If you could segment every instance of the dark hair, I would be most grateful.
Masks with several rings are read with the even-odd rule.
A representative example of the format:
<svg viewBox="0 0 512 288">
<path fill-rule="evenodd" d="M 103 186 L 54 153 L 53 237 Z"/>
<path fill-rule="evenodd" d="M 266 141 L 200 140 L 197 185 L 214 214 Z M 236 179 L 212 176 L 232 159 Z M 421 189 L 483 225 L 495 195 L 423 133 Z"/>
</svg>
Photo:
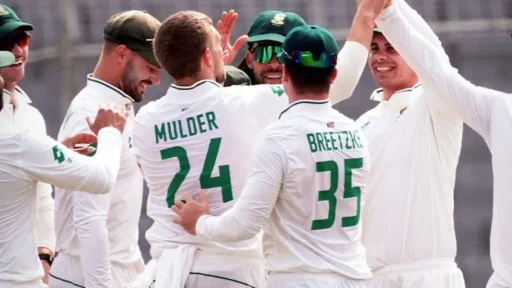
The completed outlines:
<svg viewBox="0 0 512 288">
<path fill-rule="evenodd" d="M 194 11 L 181 11 L 170 16 L 162 23 L 156 33 L 153 45 L 155 57 L 165 71 L 175 79 L 179 79 L 187 77 L 194 77 L 200 72 L 201 66 L 201 57 L 208 45 L 210 40 L 212 20 L 206 15 L 202 13 Z"/>
<path fill-rule="evenodd" d="M 301 65 L 293 63 L 284 63 L 285 67 L 288 74 L 290 75 L 290 79 L 296 92 L 300 94 L 309 93 L 328 93 L 330 88 L 331 82 L 331 77 L 335 67 L 327 68 L 317 68 L 305 67 Z"/>
</svg>

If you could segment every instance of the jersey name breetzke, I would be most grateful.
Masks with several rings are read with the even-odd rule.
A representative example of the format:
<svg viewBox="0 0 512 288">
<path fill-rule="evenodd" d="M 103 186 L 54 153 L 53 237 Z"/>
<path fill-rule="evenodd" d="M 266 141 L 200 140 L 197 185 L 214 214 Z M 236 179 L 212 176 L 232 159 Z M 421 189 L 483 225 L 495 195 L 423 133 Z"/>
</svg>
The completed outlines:
<svg viewBox="0 0 512 288">
<path fill-rule="evenodd" d="M 309 143 L 310 149 L 312 153 L 324 151 L 343 150 L 359 149 L 363 148 L 359 134 L 358 130 L 354 130 L 350 131 L 335 131 L 323 132 L 309 133 L 306 135 Z"/>
<path fill-rule="evenodd" d="M 195 116 L 189 117 L 184 120 L 179 120 L 168 122 L 163 123 L 154 126 L 156 144 L 158 144 L 162 141 L 165 142 L 175 140 L 179 138 L 183 139 L 189 137 L 205 133 L 209 131 L 215 130 L 219 128 L 215 121 L 216 117 L 214 112 L 205 112 L 207 113 L 202 113 Z"/>
</svg>

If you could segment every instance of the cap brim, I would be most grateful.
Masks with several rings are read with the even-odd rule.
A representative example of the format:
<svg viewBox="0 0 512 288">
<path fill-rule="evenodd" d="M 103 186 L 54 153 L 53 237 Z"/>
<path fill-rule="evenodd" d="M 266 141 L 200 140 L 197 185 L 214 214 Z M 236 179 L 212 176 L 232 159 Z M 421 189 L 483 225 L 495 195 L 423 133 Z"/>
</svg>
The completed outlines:
<svg viewBox="0 0 512 288">
<path fill-rule="evenodd" d="M 154 56 L 153 52 L 143 51 L 136 51 L 141 57 L 149 63 L 160 68 L 162 67 L 160 65 Z"/>
<path fill-rule="evenodd" d="M 8 51 L 0 51 L 0 68 L 8 67 L 8 66 L 12 65 L 15 61 L 15 55 Z"/>
<path fill-rule="evenodd" d="M 273 41 L 281 43 L 284 43 L 284 41 L 286 37 L 280 34 L 271 33 L 269 34 L 265 34 L 252 36 L 248 38 L 247 42 L 250 43 L 254 42 L 267 41 Z"/>
<path fill-rule="evenodd" d="M 10 22 L 5 24 L 0 27 L 0 38 L 6 37 L 9 34 L 18 29 L 20 29 L 24 31 L 32 31 L 34 27 L 30 24 L 22 22 Z"/>
</svg>

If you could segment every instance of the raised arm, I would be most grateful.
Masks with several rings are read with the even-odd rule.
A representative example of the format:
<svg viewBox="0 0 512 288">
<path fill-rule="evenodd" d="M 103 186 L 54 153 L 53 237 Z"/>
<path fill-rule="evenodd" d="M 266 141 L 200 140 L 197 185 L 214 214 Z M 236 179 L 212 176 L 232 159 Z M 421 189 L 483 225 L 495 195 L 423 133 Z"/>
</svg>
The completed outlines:
<svg viewBox="0 0 512 288">
<path fill-rule="evenodd" d="M 435 46 L 426 39 L 407 22 L 395 3 L 382 12 L 377 20 L 377 24 L 388 40 L 418 75 L 424 85 L 435 89 L 435 93 L 430 93 L 430 97 L 436 97 L 443 102 L 446 106 L 471 127 L 481 134 L 484 138 L 488 139 L 491 106 L 494 101 L 501 98 L 503 93 L 475 86 L 460 75 L 448 62 L 443 60 L 443 56 Z"/>
<path fill-rule="evenodd" d="M 257 145 L 253 154 L 249 173 L 242 194 L 235 204 L 234 207 L 222 215 L 217 217 L 211 216 L 201 216 L 196 226 L 196 231 L 197 235 L 206 240 L 224 242 L 234 242 L 249 239 L 255 236 L 267 223 L 276 203 L 283 178 L 286 158 L 283 150 L 274 137 L 264 136 L 262 138 Z"/>
</svg>

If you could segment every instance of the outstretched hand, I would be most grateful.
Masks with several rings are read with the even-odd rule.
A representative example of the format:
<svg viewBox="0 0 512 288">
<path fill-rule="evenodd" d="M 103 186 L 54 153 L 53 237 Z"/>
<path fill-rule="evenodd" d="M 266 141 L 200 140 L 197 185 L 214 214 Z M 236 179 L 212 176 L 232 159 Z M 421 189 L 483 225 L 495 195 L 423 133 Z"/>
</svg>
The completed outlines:
<svg viewBox="0 0 512 288">
<path fill-rule="evenodd" d="M 224 64 L 227 65 L 231 64 L 235 58 L 241 48 L 247 41 L 248 37 L 247 35 L 243 35 L 238 38 L 232 46 L 230 43 L 230 38 L 235 26 L 236 22 L 238 18 L 238 14 L 233 11 L 235 10 L 231 10 L 228 12 L 224 11 L 221 16 L 216 28 L 221 36 L 221 45 L 224 52 Z"/>
<path fill-rule="evenodd" d="M 377 18 L 378 16 L 382 11 L 384 9 L 388 7 L 392 4 L 392 0 L 357 0 L 358 13 L 359 12 L 370 16 L 373 18 Z"/>
<path fill-rule="evenodd" d="M 196 225 L 199 219 L 203 215 L 209 215 L 209 204 L 205 193 L 202 190 L 199 194 L 199 202 L 195 201 L 187 192 L 184 196 L 184 199 L 176 199 L 174 205 L 170 208 L 177 214 L 178 218 L 173 218 L 173 222 L 180 225 L 189 233 L 196 236 Z"/>
</svg>

